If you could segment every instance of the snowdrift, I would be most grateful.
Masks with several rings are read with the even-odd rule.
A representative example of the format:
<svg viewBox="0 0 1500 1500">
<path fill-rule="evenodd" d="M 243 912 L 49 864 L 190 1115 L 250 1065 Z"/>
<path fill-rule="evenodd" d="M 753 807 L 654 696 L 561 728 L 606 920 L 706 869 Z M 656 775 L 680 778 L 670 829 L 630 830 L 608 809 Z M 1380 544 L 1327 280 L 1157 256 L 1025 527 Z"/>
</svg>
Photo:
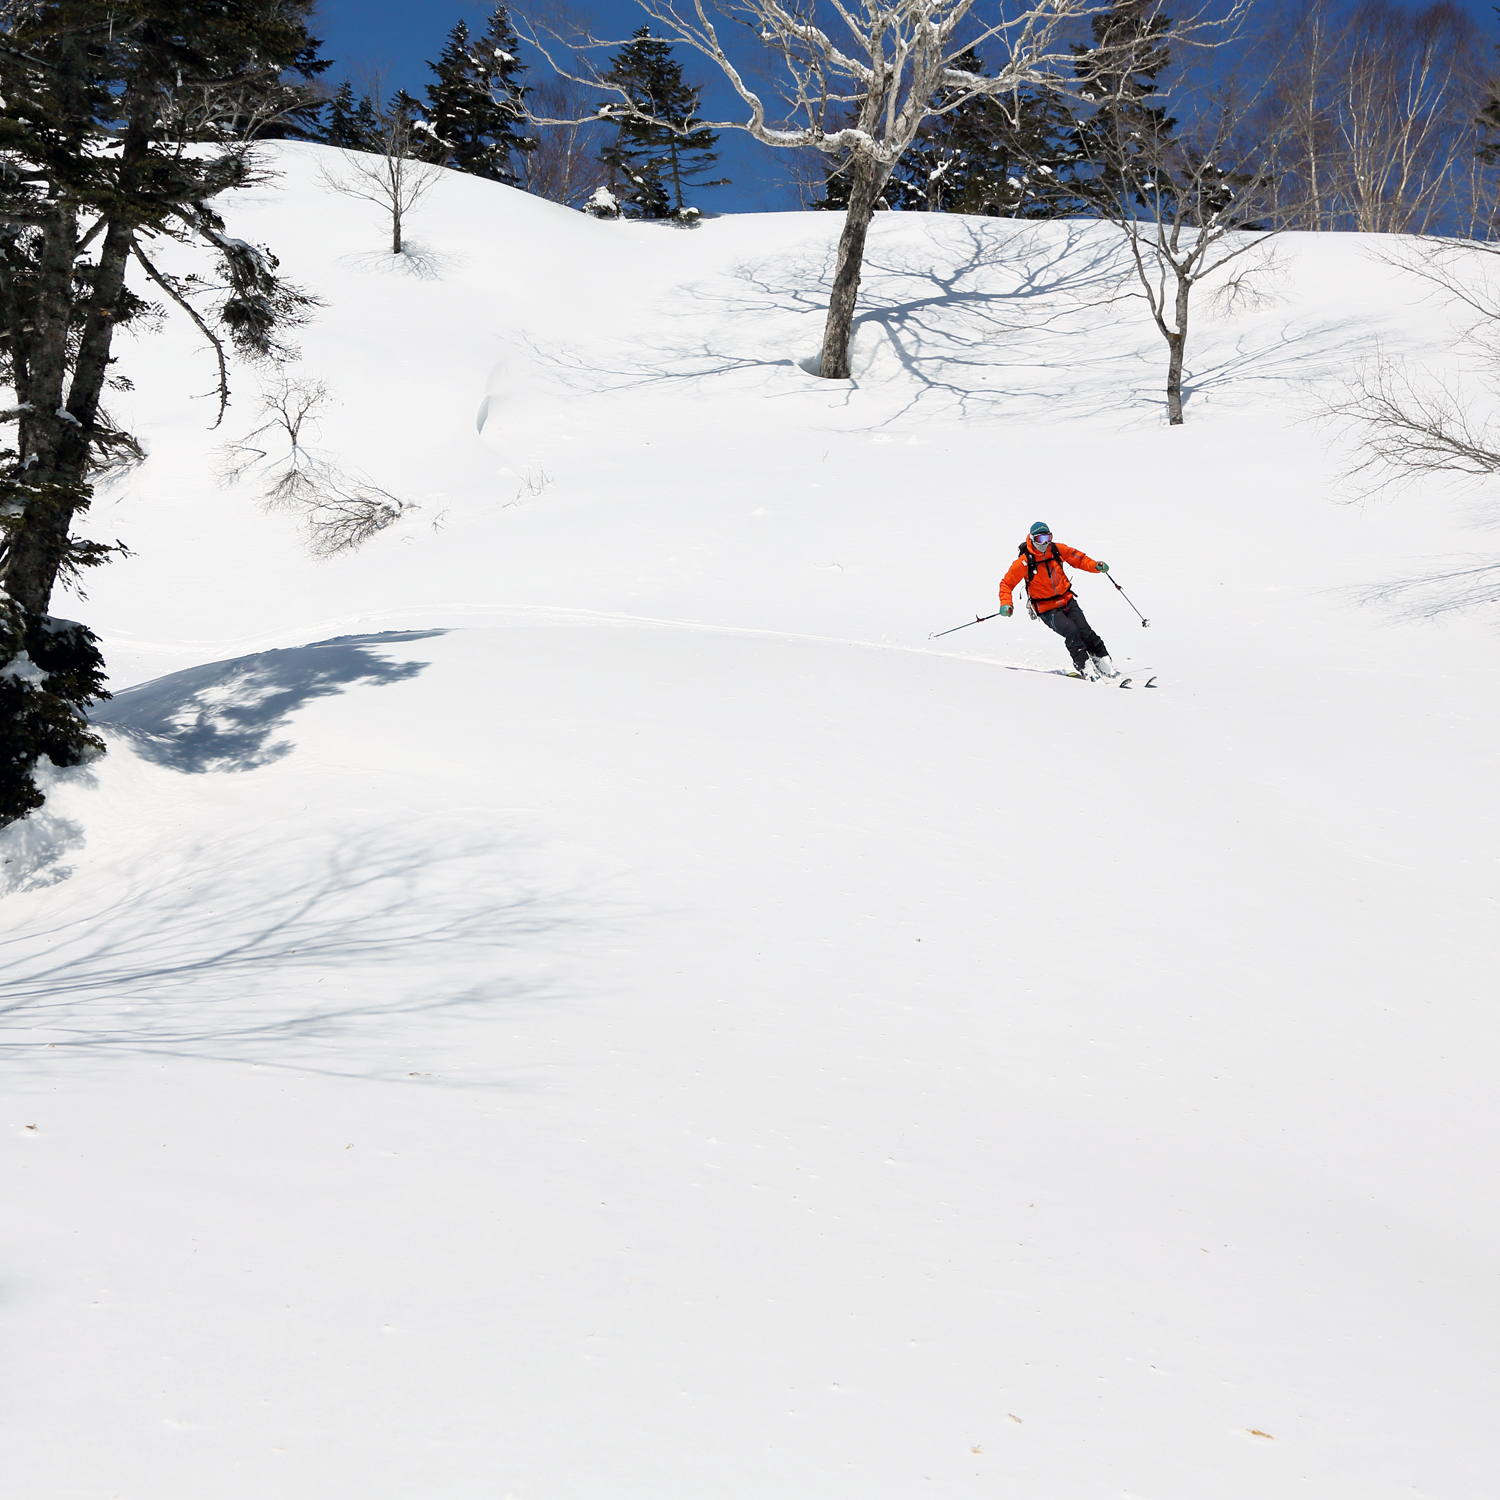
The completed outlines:
<svg viewBox="0 0 1500 1500">
<path fill-rule="evenodd" d="M 135 549 L 68 610 L 102 631 L 118 696 L 100 710 L 110 756 L 53 779 L 47 812 L 6 832 L 7 1337 L 19 1368 L 7 1409 L 6 1475 L 27 1496 L 442 1497 L 904 1500 L 913 1495 L 1477 1497 L 1493 1488 L 1495 1169 L 1495 637 L 1483 619 L 1393 620 L 1357 594 L 1475 545 L 1469 514 L 1449 498 L 1344 505 L 1311 410 L 1374 342 L 1442 364 L 1450 324 L 1358 236 L 1288 239 L 1258 305 L 1203 311 L 1186 429 L 1160 426 L 1162 352 L 1101 227 L 882 215 L 873 229 L 851 382 L 810 378 L 837 220 L 813 213 L 719 219 L 694 230 L 602 223 L 451 173 L 413 227 L 422 243 L 393 265 L 373 217 L 319 188 L 313 147 L 280 149 L 281 179 L 226 206 L 235 233 L 268 244 L 323 301 L 297 375 L 329 387 L 314 442 L 409 503 L 362 551 L 316 563 L 291 516 L 263 513 L 251 482 L 220 487 L 221 445 L 257 426 L 257 376 L 242 372 L 225 429 L 208 432 L 207 363 L 176 324 L 121 350 L 149 462 L 96 505 L 93 526 Z M 1110 565 L 1153 622 L 1145 631 L 1102 577 L 1076 586 L 1120 666 L 1156 673 L 1154 692 L 1069 681 L 1060 641 L 1022 618 L 927 638 L 993 606 L 996 580 L 1035 518 Z"/>
</svg>

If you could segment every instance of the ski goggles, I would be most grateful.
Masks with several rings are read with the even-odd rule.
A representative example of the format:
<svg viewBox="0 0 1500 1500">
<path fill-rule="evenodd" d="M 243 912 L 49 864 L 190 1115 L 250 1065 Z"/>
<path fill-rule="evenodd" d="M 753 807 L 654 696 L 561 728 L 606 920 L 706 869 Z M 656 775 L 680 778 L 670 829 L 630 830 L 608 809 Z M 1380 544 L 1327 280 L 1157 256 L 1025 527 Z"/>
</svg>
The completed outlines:
<svg viewBox="0 0 1500 1500">
<path fill-rule="evenodd" d="M 1033 545 L 1039 549 L 1043 549 L 1051 544 L 1052 538 L 1050 533 L 1043 532 L 1032 535 L 1030 539 Z"/>
</svg>

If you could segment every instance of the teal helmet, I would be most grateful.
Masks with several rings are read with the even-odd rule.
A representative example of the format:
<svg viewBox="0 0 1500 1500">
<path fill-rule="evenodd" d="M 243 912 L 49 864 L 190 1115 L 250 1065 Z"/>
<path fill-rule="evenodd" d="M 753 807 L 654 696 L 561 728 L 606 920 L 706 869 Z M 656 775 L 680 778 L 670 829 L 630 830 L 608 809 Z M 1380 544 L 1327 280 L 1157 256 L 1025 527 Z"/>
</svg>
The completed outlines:
<svg viewBox="0 0 1500 1500">
<path fill-rule="evenodd" d="M 1032 524 L 1029 530 L 1029 536 L 1034 537 L 1040 534 L 1045 534 L 1050 535 L 1052 530 L 1048 523 L 1041 521 Z"/>
</svg>

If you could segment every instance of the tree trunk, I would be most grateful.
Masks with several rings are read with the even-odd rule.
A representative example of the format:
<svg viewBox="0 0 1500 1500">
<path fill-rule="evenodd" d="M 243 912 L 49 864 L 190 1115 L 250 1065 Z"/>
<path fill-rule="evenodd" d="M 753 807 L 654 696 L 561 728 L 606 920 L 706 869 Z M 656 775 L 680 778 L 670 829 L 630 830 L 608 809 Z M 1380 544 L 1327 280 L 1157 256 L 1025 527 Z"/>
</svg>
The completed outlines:
<svg viewBox="0 0 1500 1500">
<path fill-rule="evenodd" d="M 850 164 L 851 185 L 850 198 L 840 242 L 818 373 L 824 378 L 849 379 L 849 349 L 867 232 L 886 174 L 876 163 L 857 155 Z"/>
<path fill-rule="evenodd" d="M 89 458 L 87 432 L 94 427 L 111 358 L 112 339 L 118 303 L 125 289 L 126 272 L 134 236 L 130 224 L 122 218 L 109 222 L 94 274 L 84 329 L 76 354 L 65 408 L 79 425 L 70 433 L 77 452 L 78 478 L 83 475 Z"/>
<path fill-rule="evenodd" d="M 82 331 L 75 334 L 74 316 L 80 301 L 73 282 L 79 250 L 77 209 L 61 194 L 52 215 L 41 227 L 42 240 L 28 318 L 8 287 L 7 304 L 15 393 L 25 411 L 18 426 L 14 487 L 23 509 L 0 556 L 0 588 L 35 618 L 45 617 L 58 574 L 69 555 L 71 526 L 76 510 L 89 502 L 90 441 L 108 368 L 118 300 L 123 289 L 133 232 L 124 211 L 110 215 L 97 266 L 93 270 Z M 121 200 L 130 201 L 139 188 L 137 173 L 149 153 L 155 94 L 149 82 L 140 85 L 131 102 L 118 165 Z M 77 38 L 67 38 L 62 46 L 63 64 L 53 76 L 61 98 L 76 116 L 87 119 L 95 107 L 88 94 L 88 66 Z"/>
<path fill-rule="evenodd" d="M 1169 365 L 1166 391 L 1169 425 L 1184 425 L 1181 391 L 1184 337 L 1179 333 L 1167 335 L 1169 347 Z"/>
<path fill-rule="evenodd" d="M 23 511 L 18 524 L 13 523 L 0 568 L 0 587 L 35 617 L 46 614 L 56 574 L 66 551 L 73 510 L 58 483 L 69 467 L 83 468 L 67 452 L 67 423 L 59 415 L 65 399 L 73 265 L 76 253 L 76 218 L 72 208 L 60 208 L 42 230 L 42 243 L 24 352 L 17 346 L 16 397 L 26 408 L 19 425 L 17 446 L 20 463 L 16 484 Z"/>
<path fill-rule="evenodd" d="M 1166 334 L 1169 347 L 1169 365 L 1167 387 L 1167 400 L 1169 425 L 1183 425 L 1182 388 L 1183 363 L 1188 324 L 1189 300 L 1191 284 L 1179 272 L 1175 306 L 1176 332 Z"/>
<path fill-rule="evenodd" d="M 75 219 L 69 210 L 48 227 L 36 316 L 38 359 L 17 386 L 17 395 L 34 408 L 24 416 L 19 444 L 27 496 L 24 518 L 11 534 L 0 573 L 0 584 L 18 603 L 38 617 L 46 614 L 57 575 L 68 552 L 73 516 L 89 495 L 90 441 L 110 360 L 116 303 L 123 289 L 131 239 L 131 228 L 117 220 L 109 225 L 95 271 L 84 329 L 74 349 L 71 381 L 67 380 L 68 289 L 76 243 Z"/>
<path fill-rule="evenodd" d="M 402 217 L 399 202 L 392 202 L 392 255 L 398 255 L 402 254 Z"/>
</svg>

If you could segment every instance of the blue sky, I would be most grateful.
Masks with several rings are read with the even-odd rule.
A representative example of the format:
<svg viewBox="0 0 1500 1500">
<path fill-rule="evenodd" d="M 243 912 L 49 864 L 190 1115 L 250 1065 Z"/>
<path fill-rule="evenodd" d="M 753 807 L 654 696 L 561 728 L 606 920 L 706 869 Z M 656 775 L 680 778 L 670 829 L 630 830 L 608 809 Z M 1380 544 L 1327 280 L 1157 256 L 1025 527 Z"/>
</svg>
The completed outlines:
<svg viewBox="0 0 1500 1500">
<path fill-rule="evenodd" d="M 461 19 L 475 32 L 484 28 L 494 5 L 463 0 L 320 0 L 313 30 L 324 39 L 324 54 L 336 60 L 328 78 L 336 84 L 348 71 L 357 75 L 383 69 L 388 91 L 400 86 L 420 99 L 432 77 L 425 60 L 437 58 L 453 25 Z M 704 212 L 774 210 L 799 206 L 778 152 L 757 145 L 739 132 L 727 132 L 720 141 L 721 162 L 715 173 L 733 178 L 732 186 L 704 190 L 694 195 Z M 631 0 L 570 0 L 573 11 L 593 17 L 598 34 L 623 38 L 646 21 L 644 14 Z M 707 63 L 701 65 L 688 53 L 679 51 L 689 83 L 704 85 L 705 112 L 727 118 L 739 117 L 737 102 Z M 1483 36 L 1493 41 L 1500 35 L 1494 0 L 1456 0 L 1475 20 Z M 527 59 L 540 71 L 546 65 L 532 52 Z M 511 11 L 525 11 L 524 0 Z M 1183 11 L 1194 8 L 1184 0 Z"/>
<path fill-rule="evenodd" d="M 388 92 L 400 86 L 421 100 L 433 77 L 425 61 L 437 58 L 453 25 L 461 19 L 475 32 L 486 26 L 494 4 L 446 0 L 320 0 L 312 30 L 324 40 L 324 55 L 335 60 L 327 77 L 335 86 L 347 71 L 359 75 L 383 68 Z M 778 154 L 735 132 L 728 132 L 720 141 L 721 160 L 713 174 L 732 178 L 731 186 L 699 190 L 693 199 L 704 212 L 775 210 L 798 207 L 797 195 L 786 179 Z M 632 0 L 606 0 L 572 7 L 593 17 L 600 35 L 624 38 L 648 20 Z M 685 52 L 679 52 L 687 79 L 693 84 L 706 85 L 705 105 L 721 109 L 726 117 L 738 116 L 729 90 Z M 546 66 L 534 52 L 522 50 L 538 73 Z M 526 7 L 512 5 L 512 15 Z"/>
</svg>

